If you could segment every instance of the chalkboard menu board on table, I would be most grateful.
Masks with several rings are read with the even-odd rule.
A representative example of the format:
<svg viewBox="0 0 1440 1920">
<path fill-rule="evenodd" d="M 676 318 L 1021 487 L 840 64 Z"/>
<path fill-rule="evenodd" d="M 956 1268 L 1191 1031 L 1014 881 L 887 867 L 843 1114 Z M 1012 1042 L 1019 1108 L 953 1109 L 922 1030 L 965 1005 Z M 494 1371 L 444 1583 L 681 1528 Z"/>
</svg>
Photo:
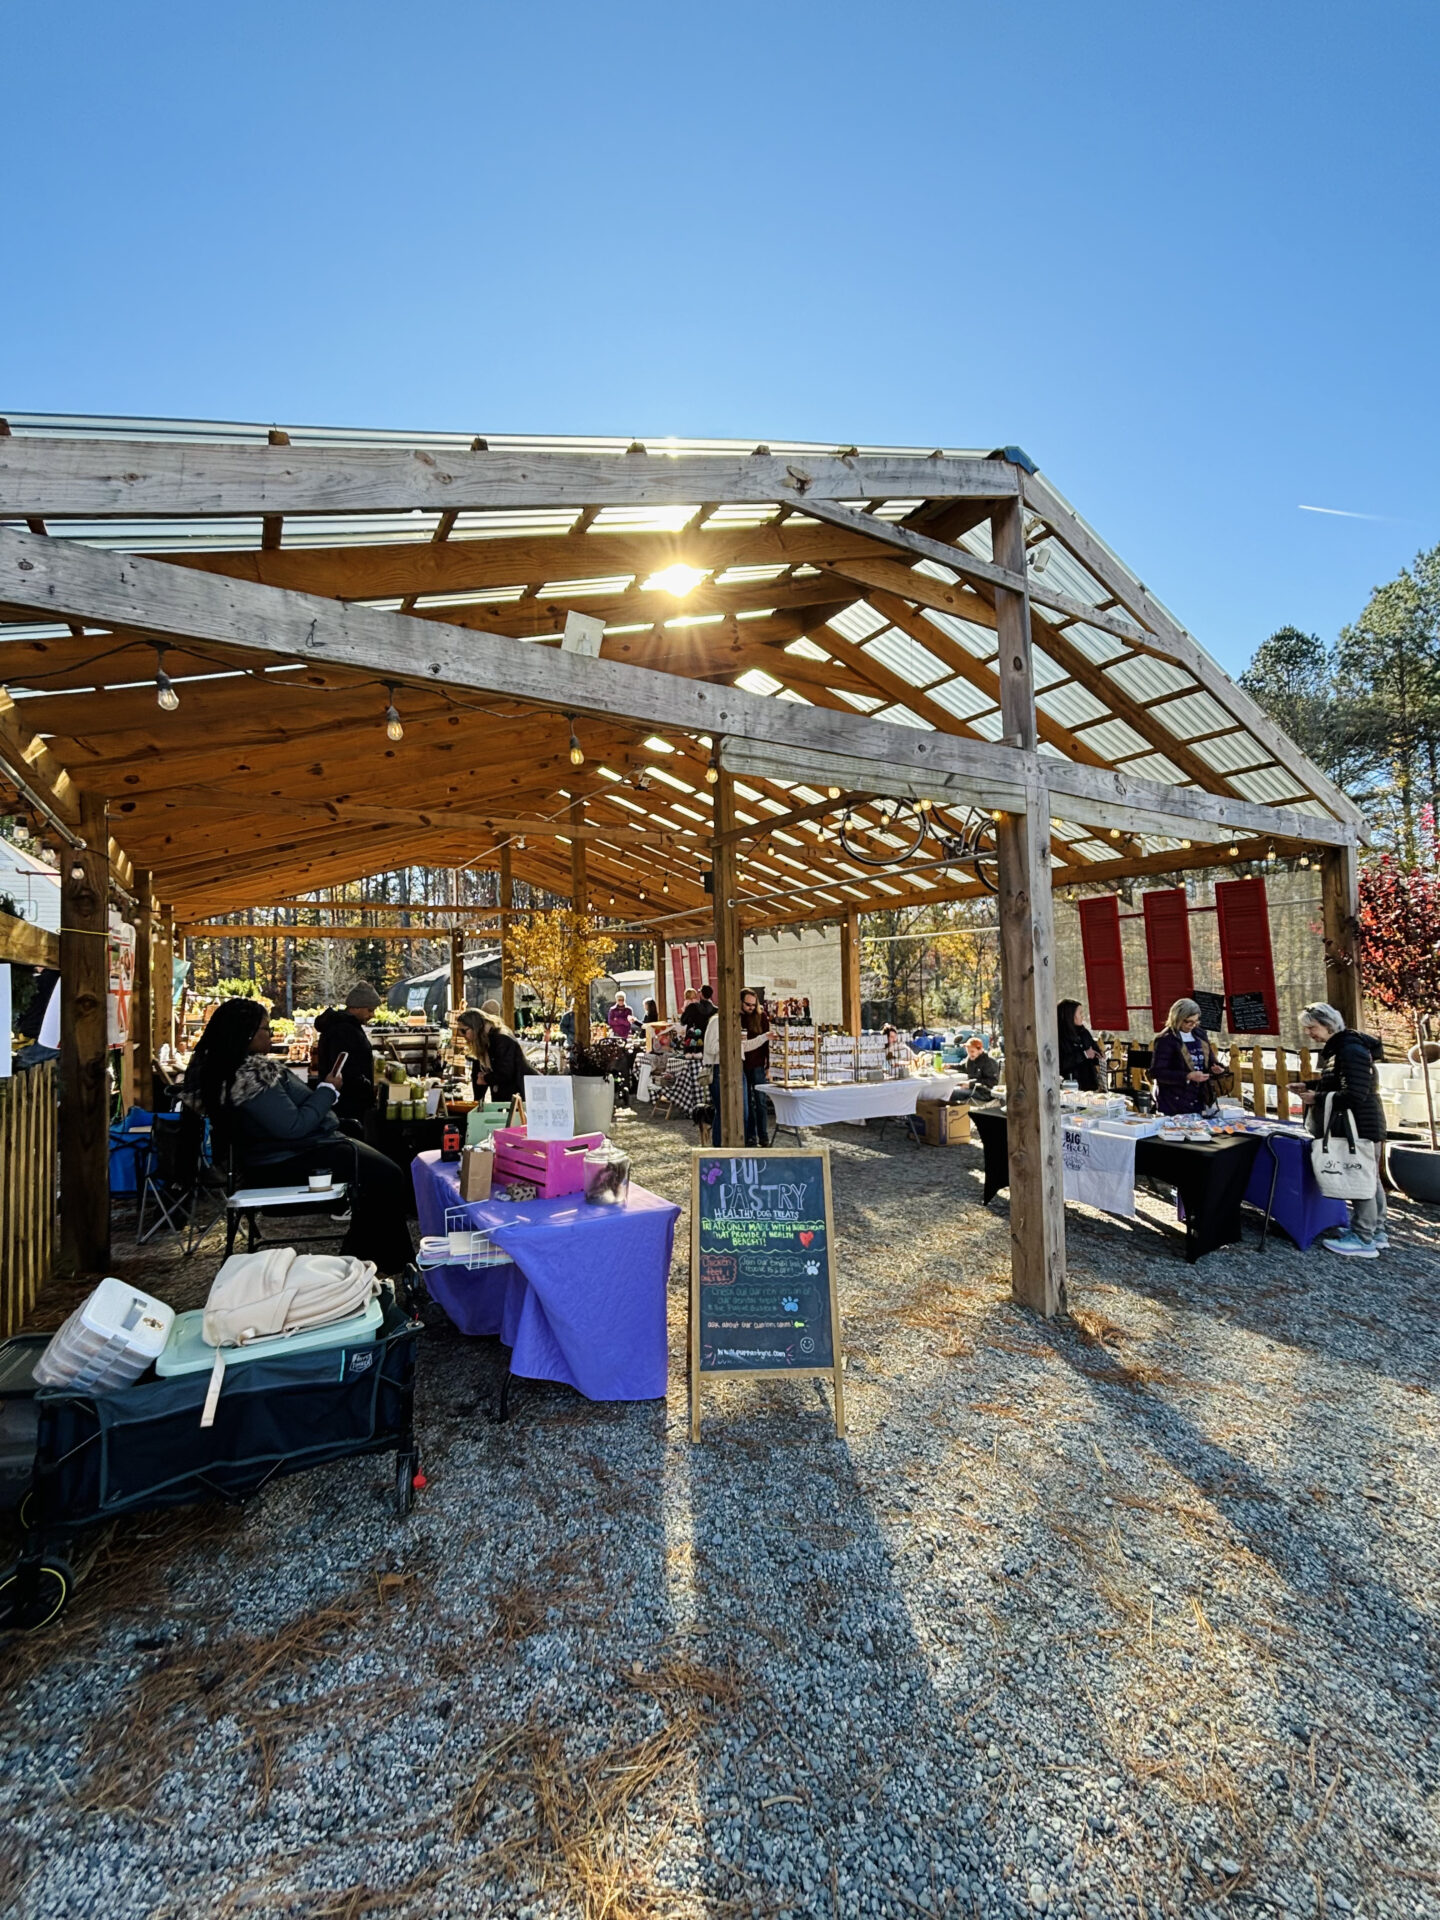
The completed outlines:
<svg viewBox="0 0 1440 1920">
<path fill-rule="evenodd" d="M 1225 1022 L 1225 1004 L 1223 995 L 1210 991 L 1196 988 L 1192 995 L 1200 1009 L 1200 1025 L 1208 1033 L 1213 1034 L 1221 1029 Z"/>
<path fill-rule="evenodd" d="M 690 1331 L 691 1439 L 699 1439 L 701 1379 L 713 1375 L 752 1378 L 777 1374 L 832 1377 L 837 1434 L 845 1433 L 839 1320 L 835 1286 L 833 1216 L 828 1148 L 694 1152 L 692 1171 Z"/>
</svg>

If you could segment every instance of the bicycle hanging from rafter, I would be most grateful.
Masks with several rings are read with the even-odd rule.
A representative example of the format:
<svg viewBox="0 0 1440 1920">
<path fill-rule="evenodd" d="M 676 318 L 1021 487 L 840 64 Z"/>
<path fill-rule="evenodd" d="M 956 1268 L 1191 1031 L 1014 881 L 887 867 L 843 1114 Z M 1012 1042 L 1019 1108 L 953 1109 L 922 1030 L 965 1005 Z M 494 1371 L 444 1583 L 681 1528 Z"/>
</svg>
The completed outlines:
<svg viewBox="0 0 1440 1920">
<path fill-rule="evenodd" d="M 977 879 L 990 893 L 998 891 L 998 861 L 994 841 L 994 821 L 984 813 L 972 807 L 957 821 L 957 810 L 925 800 L 879 799 L 864 803 L 868 812 L 879 820 L 860 819 L 855 802 L 844 807 L 838 829 L 840 843 L 847 856 L 858 865 L 875 869 L 897 867 L 910 862 L 933 840 L 940 851 L 937 864 L 972 865 Z"/>
</svg>

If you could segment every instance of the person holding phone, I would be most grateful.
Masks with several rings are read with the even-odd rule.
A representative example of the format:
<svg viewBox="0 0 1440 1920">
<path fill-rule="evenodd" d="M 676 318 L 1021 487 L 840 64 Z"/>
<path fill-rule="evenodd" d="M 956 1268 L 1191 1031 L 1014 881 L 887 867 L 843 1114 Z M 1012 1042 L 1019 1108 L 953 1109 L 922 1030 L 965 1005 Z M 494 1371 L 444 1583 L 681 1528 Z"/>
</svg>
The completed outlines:
<svg viewBox="0 0 1440 1920">
<path fill-rule="evenodd" d="M 403 1171 L 385 1155 L 342 1134 L 334 1114 L 346 1070 L 345 1056 L 338 1053 L 325 1077 L 312 1089 L 270 1050 L 272 1038 L 268 1008 L 258 1000 L 232 999 L 217 1006 L 193 1052 L 185 1077 L 185 1103 L 210 1120 L 218 1161 L 230 1162 L 241 1184 L 300 1186 L 312 1172 L 327 1170 L 350 1185 L 351 1221 L 340 1251 L 373 1262 L 381 1274 L 396 1274 L 413 1262 L 413 1248 L 407 1220 L 409 1188 Z"/>
</svg>

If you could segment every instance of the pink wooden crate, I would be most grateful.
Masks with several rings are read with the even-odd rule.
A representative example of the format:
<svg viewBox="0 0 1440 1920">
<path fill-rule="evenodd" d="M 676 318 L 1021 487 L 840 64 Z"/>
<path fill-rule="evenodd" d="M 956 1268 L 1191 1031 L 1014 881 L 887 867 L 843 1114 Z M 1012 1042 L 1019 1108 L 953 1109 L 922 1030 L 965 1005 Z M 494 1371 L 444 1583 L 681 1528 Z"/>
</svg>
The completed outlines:
<svg viewBox="0 0 1440 1920">
<path fill-rule="evenodd" d="M 537 1185 L 541 1198 L 557 1197 L 582 1190 L 584 1185 L 584 1157 L 586 1152 L 604 1143 L 604 1133 L 592 1133 L 566 1140 L 530 1141 L 523 1126 L 499 1129 L 494 1133 L 496 1178 L 502 1182 L 509 1179 L 529 1181 Z"/>
</svg>

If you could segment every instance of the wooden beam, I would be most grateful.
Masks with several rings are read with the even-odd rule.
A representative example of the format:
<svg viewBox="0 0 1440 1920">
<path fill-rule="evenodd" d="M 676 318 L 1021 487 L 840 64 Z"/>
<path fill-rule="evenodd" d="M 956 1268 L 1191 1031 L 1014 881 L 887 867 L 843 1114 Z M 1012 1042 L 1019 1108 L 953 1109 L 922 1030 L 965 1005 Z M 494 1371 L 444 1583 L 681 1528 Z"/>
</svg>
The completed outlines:
<svg viewBox="0 0 1440 1920">
<path fill-rule="evenodd" d="M 137 909 L 134 920 L 136 943 L 134 986 L 130 1031 L 135 1083 L 140 1104 L 148 1108 L 154 1107 L 154 941 L 155 921 L 151 871 L 141 867 L 136 874 Z"/>
<path fill-rule="evenodd" d="M 173 967 L 175 944 L 173 911 L 169 903 L 161 903 L 156 923 L 152 952 L 152 1014 L 151 1057 L 158 1063 L 165 1048 L 174 1049 L 174 1007 Z"/>
<path fill-rule="evenodd" d="M 75 1274 L 104 1273 L 110 1258 L 110 1217 L 106 1059 L 108 1040 L 108 834 L 104 798 L 83 792 L 79 797 L 79 825 L 85 848 L 66 851 L 61 863 L 62 915 L 60 946 L 61 1037 L 59 1138 L 61 1181 L 62 1256 Z"/>
<path fill-rule="evenodd" d="M 774 742 L 798 753 L 838 751 L 888 764 L 891 770 L 937 772 L 1004 784 L 1034 781 L 1035 769 L 1015 759 L 1015 749 L 818 709 L 498 638 L 477 649 L 469 635 L 376 609 L 337 608 L 334 602 L 193 574 L 155 562 L 16 532 L 0 532 L 0 596 L 39 609 L 187 634 L 201 631 L 214 643 L 252 647 L 435 683 L 480 687 L 568 712 L 605 715 L 694 734 Z M 1115 802 L 1134 814 L 1127 824 L 1143 832 L 1146 818 L 1192 815 L 1242 827 L 1258 818 L 1278 832 L 1290 831 L 1284 812 L 1054 760 L 1046 763 L 1044 777 L 1060 793 Z M 1353 830 L 1318 818 L 1308 824 L 1315 837 L 1342 843 Z"/>
<path fill-rule="evenodd" d="M 1247 693 L 1242 690 L 1102 544 L 1038 474 L 1028 474 L 1023 481 L 1023 504 L 1042 518 L 1058 540 L 1143 624 L 1164 642 L 1167 656 L 1188 669 L 1208 692 L 1274 754 L 1279 763 L 1339 819 L 1366 836 L 1366 821 L 1360 809 L 1304 755 Z"/>
<path fill-rule="evenodd" d="M 59 939 L 57 935 L 21 918 L 0 911 L 0 963 L 13 963 L 45 968 L 57 968 L 59 964 Z"/>
<path fill-rule="evenodd" d="M 51 517 L 244 516 L 503 509 L 516 507 L 767 502 L 804 495 L 807 501 L 832 498 L 1002 498 L 1017 493 L 1018 469 L 1000 460 L 883 454 L 841 458 L 816 452 L 750 456 L 511 449 L 478 452 L 435 444 L 363 446 L 270 446 L 239 442 L 56 438 L 25 434 L 0 441 L 0 518 Z"/>
<path fill-rule="evenodd" d="M 515 980 L 508 956 L 503 950 L 513 908 L 513 881 L 511 845 L 506 841 L 501 844 L 498 855 L 498 897 L 502 946 L 502 1020 L 513 1029 L 515 1016 Z"/>
<path fill-rule="evenodd" d="M 1361 1027 L 1363 985 L 1359 939 L 1358 860 L 1354 847 L 1328 848 L 1321 857 L 1322 910 L 1327 1000 L 1342 1014 L 1347 1028 Z"/>
<path fill-rule="evenodd" d="M 568 811 L 573 830 L 570 842 L 571 902 L 573 913 L 578 916 L 588 914 L 590 910 L 586 839 L 584 835 L 584 798 L 579 796 L 570 802 Z M 588 1046 L 590 1039 L 590 985 L 587 981 L 577 992 L 573 1009 L 575 1043 L 577 1047 Z"/>
<path fill-rule="evenodd" d="M 861 971 L 861 943 L 858 911 L 852 909 L 846 913 L 841 923 L 841 961 L 842 1023 L 848 1032 L 858 1036 L 862 1022 Z"/>
<path fill-rule="evenodd" d="M 1006 811 L 997 825 L 1000 937 L 1009 1147 L 1012 1293 L 1016 1302 L 1048 1318 L 1065 1309 L 1064 1203 L 1048 795 L 1039 781 L 1032 783 L 1021 812 Z M 1029 605 L 1022 588 L 996 588 L 998 663 L 1004 723 L 1021 747 L 1032 752 L 1036 744 Z M 996 508 L 991 517 L 994 550 L 1006 568 L 1024 577 L 1023 515 L 1018 501 Z"/>
<path fill-rule="evenodd" d="M 721 1145 L 736 1148 L 745 1145 L 744 1110 L 744 1060 L 739 1005 L 743 983 L 743 943 L 735 897 L 737 890 L 735 843 L 732 836 L 735 825 L 734 779 L 723 771 L 715 789 L 715 838 L 712 844 L 713 932 L 717 955 L 716 999 L 719 1019 Z"/>
</svg>

